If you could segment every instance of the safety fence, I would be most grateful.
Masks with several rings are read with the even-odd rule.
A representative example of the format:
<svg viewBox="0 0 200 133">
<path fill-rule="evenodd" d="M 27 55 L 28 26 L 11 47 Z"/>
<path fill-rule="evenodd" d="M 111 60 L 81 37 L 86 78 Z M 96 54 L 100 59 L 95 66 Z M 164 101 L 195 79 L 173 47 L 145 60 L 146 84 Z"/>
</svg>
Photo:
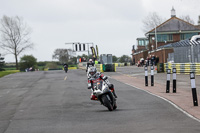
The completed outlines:
<svg viewBox="0 0 200 133">
<path fill-rule="evenodd" d="M 120 67 L 129 66 L 132 64 L 128 63 L 114 63 L 112 64 L 95 64 L 95 66 L 97 70 L 97 71 L 102 72 L 115 72 L 116 71 L 116 67 Z M 86 64 L 88 63 L 85 62 L 83 63 L 79 63 L 78 68 L 81 69 L 86 69 Z"/>
<path fill-rule="evenodd" d="M 101 64 L 95 64 L 95 66 L 97 70 L 97 71 L 101 72 L 105 72 L 103 70 L 103 65 Z"/>
<path fill-rule="evenodd" d="M 116 67 L 119 67 L 130 66 L 130 63 L 115 63 L 111 64 L 95 64 L 95 68 L 96 67 L 98 71 L 103 72 L 115 72 L 116 71 Z"/>
<path fill-rule="evenodd" d="M 164 72 L 168 71 L 167 70 L 167 69 L 171 69 L 172 70 L 174 68 L 176 68 L 177 73 L 179 74 L 181 73 L 188 74 L 192 72 L 198 74 L 199 76 L 200 72 L 200 63 L 165 63 L 164 66 Z"/>
<path fill-rule="evenodd" d="M 125 63 L 114 63 L 115 67 L 124 67 L 125 65 Z"/>
<path fill-rule="evenodd" d="M 114 63 L 115 65 L 115 67 L 119 67 L 130 66 L 132 64 L 128 63 Z"/>
<path fill-rule="evenodd" d="M 97 71 L 102 72 L 114 72 L 116 71 L 116 67 L 119 67 L 130 66 L 130 63 L 115 63 L 111 64 L 95 64 L 95 66 L 97 69 Z M 84 69 L 85 71 L 87 64 L 87 62 L 82 62 L 78 64 L 77 67 L 70 67 L 68 68 L 69 70 L 74 69 Z M 51 69 L 45 68 L 44 71 L 53 70 L 63 70 L 63 68 L 55 69 Z"/>
</svg>

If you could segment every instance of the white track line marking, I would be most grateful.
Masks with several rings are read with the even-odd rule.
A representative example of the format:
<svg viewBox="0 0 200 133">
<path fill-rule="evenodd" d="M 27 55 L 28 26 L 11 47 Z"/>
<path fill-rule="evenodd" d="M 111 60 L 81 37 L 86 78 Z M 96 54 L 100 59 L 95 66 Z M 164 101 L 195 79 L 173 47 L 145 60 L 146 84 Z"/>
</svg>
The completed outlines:
<svg viewBox="0 0 200 133">
<path fill-rule="evenodd" d="M 175 104 L 167 99 L 160 96 L 152 93 L 148 91 L 137 87 L 129 84 L 127 83 L 123 83 L 125 84 L 135 88 L 139 90 L 145 91 L 146 92 L 152 95 L 157 97 L 166 101 L 182 112 L 189 117 L 197 121 L 198 122 L 200 122 L 200 119 L 197 118 L 193 116 L 179 107 Z M 120 82 L 122 81 L 116 80 Z"/>
<path fill-rule="evenodd" d="M 140 90 L 142 90 L 152 95 L 157 97 L 166 101 L 182 112 L 188 116 L 189 117 L 199 122 L 200 122 L 200 119 L 197 118 L 193 116 L 187 112 L 183 110 L 183 109 L 179 107 L 175 104 L 167 99 L 158 95 L 152 93 L 146 90 L 144 90 L 134 86 L 127 83 L 124 84 L 126 84 Z"/>
</svg>

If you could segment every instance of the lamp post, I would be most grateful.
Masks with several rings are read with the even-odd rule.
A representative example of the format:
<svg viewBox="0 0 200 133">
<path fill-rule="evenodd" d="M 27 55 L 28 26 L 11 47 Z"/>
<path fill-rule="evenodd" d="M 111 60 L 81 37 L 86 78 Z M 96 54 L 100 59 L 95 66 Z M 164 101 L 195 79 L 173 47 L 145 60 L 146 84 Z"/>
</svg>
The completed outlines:
<svg viewBox="0 0 200 133">
<path fill-rule="evenodd" d="M 156 37 L 152 37 L 152 41 L 153 39 L 151 47 L 153 51 L 154 46 L 155 38 Z"/>
<path fill-rule="evenodd" d="M 156 24 L 155 25 L 155 36 L 156 46 L 156 50 L 157 48 L 157 35 Z"/>
<path fill-rule="evenodd" d="M 151 44 L 152 50 L 153 51 L 154 50 L 154 46 L 152 45 Z"/>
</svg>

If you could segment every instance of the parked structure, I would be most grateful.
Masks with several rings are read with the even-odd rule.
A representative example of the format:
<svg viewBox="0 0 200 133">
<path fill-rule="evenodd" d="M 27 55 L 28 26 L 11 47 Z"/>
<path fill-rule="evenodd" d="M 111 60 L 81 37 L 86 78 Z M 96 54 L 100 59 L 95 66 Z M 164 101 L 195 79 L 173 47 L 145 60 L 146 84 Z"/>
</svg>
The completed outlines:
<svg viewBox="0 0 200 133">
<path fill-rule="evenodd" d="M 163 23 L 159 25 L 150 31 L 145 34 L 145 36 L 148 38 L 137 38 L 138 44 L 136 51 L 133 46 L 132 53 L 132 60 L 136 62 L 137 61 L 141 59 L 139 58 L 143 58 L 145 59 L 149 56 L 150 58 L 150 55 L 158 56 L 159 60 L 159 63 L 166 63 L 168 58 L 168 54 L 174 52 L 174 49 L 171 47 L 164 47 L 160 49 L 157 48 L 159 47 L 173 43 L 183 40 L 188 39 L 195 35 L 199 35 L 200 33 L 200 15 L 199 18 L 198 25 L 194 25 L 187 22 L 177 17 L 176 16 L 174 8 L 172 8 L 171 13 L 171 18 L 167 20 Z M 147 43 L 148 41 L 148 45 L 144 47 L 139 45 L 141 40 L 146 40 Z"/>
</svg>

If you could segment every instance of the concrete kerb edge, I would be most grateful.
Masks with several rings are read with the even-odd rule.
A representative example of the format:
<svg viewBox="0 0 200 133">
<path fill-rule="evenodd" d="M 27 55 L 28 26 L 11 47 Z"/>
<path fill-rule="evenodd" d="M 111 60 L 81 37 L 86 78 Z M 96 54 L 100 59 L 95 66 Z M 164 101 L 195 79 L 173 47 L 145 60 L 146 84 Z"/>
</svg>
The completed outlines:
<svg viewBox="0 0 200 133">
<path fill-rule="evenodd" d="M 139 90 L 141 90 L 150 94 L 164 100 L 165 101 L 169 103 L 174 106 L 174 107 L 182 112 L 187 116 L 197 121 L 198 122 L 200 122 L 200 119 L 197 118 L 187 112 L 175 104 L 171 101 L 165 98 L 158 95 L 154 94 L 151 92 L 147 90 L 142 89 L 138 87 L 131 85 L 127 83 L 123 83 L 125 84 L 135 88 Z M 117 80 L 118 82 L 122 82 L 116 79 L 114 80 Z"/>
</svg>

